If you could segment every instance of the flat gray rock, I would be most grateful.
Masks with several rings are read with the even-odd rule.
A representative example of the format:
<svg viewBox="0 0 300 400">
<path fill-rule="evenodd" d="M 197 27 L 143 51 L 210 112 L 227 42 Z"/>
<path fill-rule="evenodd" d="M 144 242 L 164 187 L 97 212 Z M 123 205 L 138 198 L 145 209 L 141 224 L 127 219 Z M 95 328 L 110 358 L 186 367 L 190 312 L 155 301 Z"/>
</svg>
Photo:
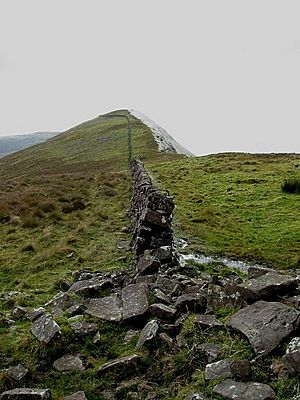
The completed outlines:
<svg viewBox="0 0 300 400">
<path fill-rule="evenodd" d="M 53 363 L 53 368 L 56 370 L 61 372 L 75 370 L 84 370 L 83 362 L 79 356 L 68 355 L 64 355 Z"/>
<path fill-rule="evenodd" d="M 174 306 L 182 312 L 186 312 L 190 311 L 195 312 L 204 312 L 206 308 L 206 300 L 205 296 L 199 293 L 191 293 L 187 294 L 184 294 L 178 297 Z"/>
<path fill-rule="evenodd" d="M 26 318 L 32 322 L 33 322 L 46 313 L 46 312 L 45 308 L 41 307 L 37 308 L 27 312 L 25 316 L 26 316 Z"/>
<path fill-rule="evenodd" d="M 151 341 L 156 337 L 159 327 L 158 323 L 154 320 L 152 320 L 148 322 L 142 330 L 139 337 L 137 345 L 137 347 L 141 347 L 146 343 L 150 342 Z"/>
<path fill-rule="evenodd" d="M 27 375 L 28 371 L 23 365 L 19 364 L 17 366 L 9 368 L 8 371 L 8 376 L 12 379 L 16 381 L 20 381 L 21 380 Z"/>
<path fill-rule="evenodd" d="M 71 329 L 73 330 L 75 334 L 79 336 L 83 336 L 95 334 L 98 330 L 98 325 L 95 323 L 89 323 L 83 320 L 84 321 L 78 321 L 72 322 L 69 324 Z"/>
<path fill-rule="evenodd" d="M 288 371 L 293 374 L 297 374 L 300 373 L 300 337 L 296 337 L 291 340 L 287 347 L 286 353 L 282 358 L 284 364 Z"/>
<path fill-rule="evenodd" d="M 66 293 L 61 291 L 60 292 L 56 294 L 53 298 L 44 305 L 46 307 L 60 308 L 62 309 L 68 304 L 70 300 L 70 296 Z"/>
<path fill-rule="evenodd" d="M 121 297 L 123 302 L 122 319 L 125 320 L 129 320 L 135 318 L 143 317 L 147 312 L 149 307 L 148 300 L 148 287 L 144 284 L 130 284 L 122 289 Z"/>
<path fill-rule="evenodd" d="M 230 359 L 225 359 L 206 365 L 205 370 L 205 379 L 210 380 L 217 379 L 222 377 L 224 378 L 231 377 L 232 375 L 231 368 L 230 368 L 232 360 Z"/>
<path fill-rule="evenodd" d="M 220 327 L 224 325 L 213 315 L 205 314 L 204 314 L 198 314 L 197 316 L 196 314 L 195 322 L 202 328 L 209 328 Z"/>
<path fill-rule="evenodd" d="M 68 396 L 64 397 L 64 400 L 88 400 L 85 394 L 85 392 L 81 391 L 74 393 Z"/>
<path fill-rule="evenodd" d="M 120 298 L 117 294 L 111 294 L 113 295 L 101 298 L 93 298 L 89 300 L 86 304 L 86 314 L 96 317 L 103 320 L 110 321 L 121 321 L 122 317 L 122 302 Z"/>
<path fill-rule="evenodd" d="M 33 322 L 31 329 L 31 333 L 41 342 L 47 344 L 61 335 L 61 333 L 60 329 L 58 325 L 53 319 L 51 315 L 45 314 L 41 314 L 43 315 Z"/>
<path fill-rule="evenodd" d="M 110 372 L 117 372 L 119 376 L 124 374 L 128 375 L 129 371 L 132 374 L 136 371 L 141 362 L 141 359 L 139 355 L 134 354 L 134 355 L 125 356 L 103 364 L 97 372 L 97 376 L 101 376 L 103 373 Z"/>
<path fill-rule="evenodd" d="M 168 306 L 164 304 L 160 303 L 155 303 L 150 306 L 150 311 L 153 315 L 162 320 L 170 320 L 175 316 L 177 311 L 174 307 Z"/>
<path fill-rule="evenodd" d="M 109 279 L 103 279 L 103 277 L 92 277 L 94 278 L 83 280 L 81 280 L 76 282 L 69 288 L 69 292 L 73 292 L 87 297 L 93 296 L 110 287 L 112 287 L 112 281 Z"/>
<path fill-rule="evenodd" d="M 142 275 L 153 274 L 157 272 L 160 266 L 160 264 L 159 260 L 155 257 L 151 255 L 143 255 L 138 261 L 137 265 L 137 269 Z"/>
<path fill-rule="evenodd" d="M 239 311 L 231 317 L 227 325 L 232 328 L 244 334 L 248 339 L 253 348 L 256 353 L 268 353 L 275 349 L 281 342 L 299 327 L 300 321 L 300 312 L 283 304 L 276 302 L 259 301 Z"/>
<path fill-rule="evenodd" d="M 3 393 L 0 397 L 1 400 L 50 400 L 51 398 L 51 391 L 48 389 L 39 389 L 19 388 L 15 388 L 17 389 L 10 390 Z"/>
<path fill-rule="evenodd" d="M 254 382 L 250 382 L 246 383 L 242 382 L 237 382 L 231 379 L 227 379 L 213 388 L 213 393 L 217 394 L 221 396 L 227 400 L 275 400 L 275 393 L 271 387 L 265 384 Z"/>
<path fill-rule="evenodd" d="M 237 289 L 244 299 L 248 301 L 255 301 L 265 299 L 269 299 L 280 293 L 290 293 L 294 291 L 298 284 L 298 280 L 287 275 L 281 275 L 275 272 L 269 272 L 254 279 L 249 280 L 244 283 L 237 285 Z"/>
<path fill-rule="evenodd" d="M 241 294 L 237 291 L 229 294 L 225 293 L 224 289 L 217 285 L 209 284 L 207 294 L 207 308 L 206 312 L 213 312 L 220 308 L 227 307 L 242 308 L 247 306 L 247 302 L 242 298 Z"/>
</svg>

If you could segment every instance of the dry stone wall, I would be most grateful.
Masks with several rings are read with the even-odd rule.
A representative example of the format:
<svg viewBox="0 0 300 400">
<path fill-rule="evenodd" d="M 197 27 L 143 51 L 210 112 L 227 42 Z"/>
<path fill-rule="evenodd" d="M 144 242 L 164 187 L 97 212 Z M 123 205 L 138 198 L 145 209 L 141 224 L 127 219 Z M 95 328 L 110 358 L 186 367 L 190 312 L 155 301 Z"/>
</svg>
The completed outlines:
<svg viewBox="0 0 300 400">
<path fill-rule="evenodd" d="M 162 193 L 152 182 L 143 164 L 139 159 L 134 159 L 131 164 L 132 182 L 132 195 L 130 213 L 133 237 L 135 258 L 134 258 L 136 266 L 140 264 L 144 256 L 150 257 L 151 256 L 156 258 L 156 261 L 163 262 L 168 252 L 168 262 L 173 255 L 172 215 L 174 208 L 174 202 L 172 197 L 165 193 Z"/>
</svg>

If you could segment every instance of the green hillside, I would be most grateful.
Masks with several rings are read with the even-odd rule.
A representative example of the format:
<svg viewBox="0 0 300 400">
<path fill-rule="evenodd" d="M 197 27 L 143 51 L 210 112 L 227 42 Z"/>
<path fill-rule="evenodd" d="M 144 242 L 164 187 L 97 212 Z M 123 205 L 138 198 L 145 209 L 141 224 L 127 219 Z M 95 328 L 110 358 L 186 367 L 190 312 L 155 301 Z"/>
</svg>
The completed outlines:
<svg viewBox="0 0 300 400">
<path fill-rule="evenodd" d="M 175 216 L 175 223 L 176 235 L 188 239 L 194 251 L 212 255 L 216 254 L 237 259 L 264 264 L 270 267 L 280 269 L 297 269 L 300 265 L 300 234 L 299 195 L 284 193 L 281 189 L 282 183 L 287 179 L 300 179 L 299 154 L 240 154 L 228 153 L 180 160 L 163 163 L 152 166 L 151 170 L 157 181 L 174 195 L 177 206 Z"/>
<path fill-rule="evenodd" d="M 117 247 L 121 228 L 127 225 L 126 211 L 129 207 L 130 197 L 128 174 L 127 123 L 124 118 L 109 118 L 99 117 L 71 129 L 46 142 L 0 159 L 0 238 L 0 278 L 2 291 L 26 288 L 49 293 L 54 283 L 68 272 L 80 267 L 117 268 L 121 265 L 117 260 L 123 254 Z M 161 160 L 181 157 L 176 155 L 161 154 L 156 151 L 157 147 L 150 130 L 132 116 L 132 128 L 134 132 L 132 139 L 132 155 L 141 154 L 145 160 Z M 121 267 L 128 265 L 129 261 L 122 260 Z"/>
</svg>

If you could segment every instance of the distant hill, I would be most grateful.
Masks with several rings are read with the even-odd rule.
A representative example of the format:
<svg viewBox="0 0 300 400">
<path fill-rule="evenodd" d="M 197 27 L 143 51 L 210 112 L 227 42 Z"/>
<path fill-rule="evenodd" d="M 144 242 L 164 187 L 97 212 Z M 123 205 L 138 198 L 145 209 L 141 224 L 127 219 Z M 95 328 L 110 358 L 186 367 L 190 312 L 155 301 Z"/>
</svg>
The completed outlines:
<svg viewBox="0 0 300 400">
<path fill-rule="evenodd" d="M 0 137 L 0 157 L 22 150 L 26 148 L 45 141 L 57 135 L 60 132 L 38 132 L 30 134 L 25 134 L 6 136 Z"/>
</svg>

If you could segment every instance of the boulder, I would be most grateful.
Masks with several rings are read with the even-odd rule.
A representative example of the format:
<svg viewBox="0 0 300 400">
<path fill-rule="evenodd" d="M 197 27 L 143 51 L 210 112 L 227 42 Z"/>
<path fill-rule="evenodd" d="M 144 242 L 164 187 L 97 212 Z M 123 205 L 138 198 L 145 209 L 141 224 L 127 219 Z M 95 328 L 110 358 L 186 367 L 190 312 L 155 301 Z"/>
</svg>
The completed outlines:
<svg viewBox="0 0 300 400">
<path fill-rule="evenodd" d="M 171 298 L 164 293 L 164 292 L 157 288 L 155 288 L 152 293 L 155 300 L 155 302 L 159 303 L 163 303 L 169 305 L 171 302 Z"/>
<path fill-rule="evenodd" d="M 281 275 L 275 272 L 267 272 L 267 273 L 258 277 L 254 279 L 249 280 L 244 283 L 237 285 L 237 289 L 244 299 L 250 302 L 259 300 L 268 299 L 274 298 L 275 295 L 283 293 L 290 293 L 296 288 L 298 284 L 298 280 L 287 275 Z"/>
<path fill-rule="evenodd" d="M 85 321 L 74 321 L 76 322 L 72 322 L 69 324 L 71 329 L 73 330 L 75 334 L 79 336 L 83 336 L 95 334 L 98 330 L 98 325 L 95 323 L 89 323 Z"/>
<path fill-rule="evenodd" d="M 93 298 L 87 301 L 85 305 L 86 309 L 85 313 L 92 316 L 103 320 L 110 321 L 121 321 L 122 317 L 122 302 L 118 294 L 111 294 L 113 295 L 101 298 Z"/>
<path fill-rule="evenodd" d="M 173 294 L 176 290 L 178 286 L 177 282 L 175 280 L 165 276 L 161 275 L 159 275 L 154 285 L 154 287 L 158 288 L 166 294 L 168 295 Z"/>
<path fill-rule="evenodd" d="M 158 323 L 154 320 L 152 320 L 148 322 L 142 330 L 139 337 L 137 345 L 137 347 L 141 347 L 147 343 L 151 342 L 156 336 L 158 331 L 159 327 Z"/>
<path fill-rule="evenodd" d="M 149 308 L 148 299 L 148 287 L 144 284 L 130 284 L 122 289 L 121 297 L 123 304 L 123 320 L 139 319 L 144 317 L 147 312 Z"/>
<path fill-rule="evenodd" d="M 229 307 L 238 308 L 242 308 L 247 306 L 247 302 L 244 300 L 239 292 L 228 294 L 225 293 L 224 289 L 219 286 L 213 284 L 209 284 L 207 294 L 207 312 L 213 312 L 220 308 Z"/>
<path fill-rule="evenodd" d="M 49 301 L 43 306 L 48 307 L 59 308 L 63 309 L 68 304 L 70 300 L 70 296 L 66 293 L 61 291 L 57 294 Z"/>
<path fill-rule="evenodd" d="M 244 382 L 237 382 L 231 379 L 227 379 L 214 387 L 212 392 L 223 397 L 224 399 L 229 400 L 275 400 L 275 393 L 271 387 L 265 384 L 254 382 L 242 383 Z"/>
<path fill-rule="evenodd" d="M 206 300 L 205 296 L 199 293 L 192 293 L 188 294 L 184 294 L 178 297 L 175 304 L 175 307 L 181 311 L 179 312 L 185 312 L 189 311 L 194 312 L 201 312 L 205 311 L 206 307 Z"/>
<path fill-rule="evenodd" d="M 250 377 L 251 371 L 250 362 L 247 360 L 240 360 L 225 359 L 206 365 L 205 372 L 205 376 L 207 380 L 212 380 L 220 378 L 238 377 L 244 380 Z"/>
<path fill-rule="evenodd" d="M 256 353 L 268 353 L 275 349 L 281 342 L 299 327 L 300 321 L 300 312 L 283 304 L 276 302 L 259 301 L 239 311 L 232 316 L 228 322 L 228 326 L 244 334 L 248 339 L 253 348 Z"/>
<path fill-rule="evenodd" d="M 232 360 L 228 359 L 224 359 L 219 361 L 206 365 L 205 370 L 205 379 L 210 380 L 215 380 L 213 379 L 232 377 L 232 375 L 230 367 Z"/>
<path fill-rule="evenodd" d="M 33 322 L 41 316 L 46 313 L 46 312 L 45 308 L 41 307 L 32 310 L 26 313 L 26 315 L 25 315 L 27 319 Z"/>
<path fill-rule="evenodd" d="M 77 281 L 69 288 L 69 292 L 73 292 L 83 296 L 90 297 L 91 297 L 98 294 L 102 291 L 112 287 L 112 283 L 111 279 L 106 279 L 101 276 L 102 277 L 94 277 L 89 279 Z"/>
<path fill-rule="evenodd" d="M 290 373 L 295 374 L 299 374 L 300 372 L 300 338 L 298 337 L 292 339 L 292 340 L 288 345 L 286 351 L 286 353 L 282 358 L 284 365 Z"/>
<path fill-rule="evenodd" d="M 103 364 L 97 372 L 98 377 L 103 375 L 104 373 L 109 372 L 117 373 L 119 377 L 120 376 L 125 375 L 127 376 L 135 373 L 138 369 L 141 363 L 141 359 L 139 355 L 134 354 L 134 355 L 125 356 Z"/>
<path fill-rule="evenodd" d="M 84 370 L 83 362 L 79 356 L 68 355 L 64 355 L 53 363 L 53 368 L 58 371 L 61 372 L 73 370 Z"/>
<path fill-rule="evenodd" d="M 8 376 L 12 379 L 16 381 L 20 381 L 21 380 L 27 375 L 28 371 L 23 365 L 19 364 L 18 365 L 14 367 L 10 367 L 8 370 Z"/>
<path fill-rule="evenodd" d="M 85 392 L 81 391 L 74 393 L 68 396 L 64 397 L 64 400 L 87 400 L 87 398 L 85 394 Z"/>
<path fill-rule="evenodd" d="M 196 323 L 202 328 L 211 328 L 220 327 L 224 325 L 213 315 L 205 314 L 198 314 L 197 316 L 196 314 L 195 323 Z"/>
<path fill-rule="evenodd" d="M 272 269 L 258 266 L 250 266 L 248 269 L 248 279 L 254 279 L 266 274 L 269 272 L 275 272 Z"/>
<path fill-rule="evenodd" d="M 150 306 L 150 310 L 151 314 L 162 320 L 171 320 L 176 314 L 177 310 L 174 308 L 161 303 L 155 303 Z"/>
<path fill-rule="evenodd" d="M 48 389 L 40 389 L 20 388 L 15 388 L 17 389 L 10 390 L 3 393 L 2 394 L 0 398 L 2 400 L 50 400 L 51 398 L 51 391 Z"/>
<path fill-rule="evenodd" d="M 44 314 L 32 323 L 31 332 L 40 342 L 47 344 L 61 335 L 61 332 L 59 327 L 57 323 L 53 320 L 52 316 L 51 316 L 47 314 Z"/>
<path fill-rule="evenodd" d="M 66 310 L 67 314 L 71 317 L 78 315 L 82 315 L 84 312 L 86 308 L 83 303 L 79 303 L 79 302 L 74 304 Z"/>
<path fill-rule="evenodd" d="M 160 262 L 159 261 L 156 257 L 149 255 L 143 255 L 143 256 L 139 258 L 137 265 L 137 271 L 141 273 L 139 274 L 145 275 L 149 274 L 153 274 L 157 272 L 160 266 Z"/>
</svg>

